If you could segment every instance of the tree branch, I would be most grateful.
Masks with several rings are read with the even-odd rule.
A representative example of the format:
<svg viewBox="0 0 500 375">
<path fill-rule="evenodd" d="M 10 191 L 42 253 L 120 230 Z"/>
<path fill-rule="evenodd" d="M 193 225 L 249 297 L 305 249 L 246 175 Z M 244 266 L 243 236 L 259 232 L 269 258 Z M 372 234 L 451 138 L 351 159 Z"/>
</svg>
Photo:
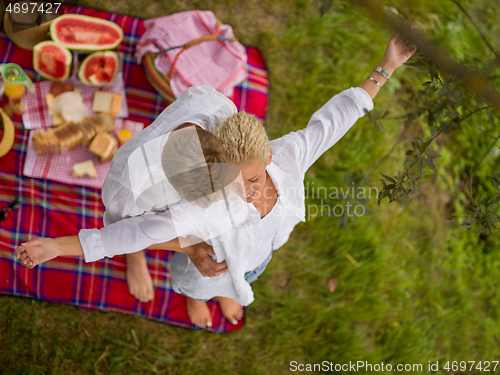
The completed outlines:
<svg viewBox="0 0 500 375">
<path fill-rule="evenodd" d="M 352 0 L 353 2 L 366 9 L 370 16 L 378 20 L 383 24 L 388 26 L 398 33 L 410 43 L 415 44 L 417 48 L 426 58 L 448 74 L 463 82 L 465 86 L 494 107 L 500 108 L 500 93 L 494 90 L 490 89 L 488 80 L 478 72 L 456 62 L 448 55 L 430 41 L 423 33 L 418 30 L 411 30 L 409 24 L 399 17 L 388 12 L 379 4 L 373 0 Z"/>
<path fill-rule="evenodd" d="M 492 52 L 495 56 L 496 58 L 500 60 L 500 57 L 496 52 L 493 47 L 488 41 L 485 37 L 483 33 L 481 32 L 472 18 L 457 0 L 449 0 L 451 1 L 457 5 L 470 21 L 487 46 Z"/>
</svg>

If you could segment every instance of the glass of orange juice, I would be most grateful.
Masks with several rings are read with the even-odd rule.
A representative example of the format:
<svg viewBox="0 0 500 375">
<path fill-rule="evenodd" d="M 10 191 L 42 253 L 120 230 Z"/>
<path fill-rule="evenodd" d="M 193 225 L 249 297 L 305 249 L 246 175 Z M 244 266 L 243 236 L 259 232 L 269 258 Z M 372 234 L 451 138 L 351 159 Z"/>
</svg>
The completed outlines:
<svg viewBox="0 0 500 375">
<path fill-rule="evenodd" d="M 13 68 L 11 69 L 7 69 L 6 71 L 4 83 L 4 93 L 8 98 L 18 99 L 22 97 L 25 92 L 25 86 L 23 83 L 19 83 L 21 76 L 18 70 Z"/>
</svg>

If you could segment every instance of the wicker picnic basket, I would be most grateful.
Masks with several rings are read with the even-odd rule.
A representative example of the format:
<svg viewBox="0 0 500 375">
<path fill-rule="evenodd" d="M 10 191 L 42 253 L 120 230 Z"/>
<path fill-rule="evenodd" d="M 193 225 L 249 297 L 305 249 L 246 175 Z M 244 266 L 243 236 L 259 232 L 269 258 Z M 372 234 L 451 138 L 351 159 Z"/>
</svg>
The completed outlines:
<svg viewBox="0 0 500 375">
<path fill-rule="evenodd" d="M 175 72 L 176 64 L 180 55 L 188 49 L 205 41 L 213 41 L 217 40 L 233 42 L 237 41 L 234 35 L 232 39 L 223 38 L 219 37 L 221 23 L 218 19 L 215 33 L 205 35 L 194 39 L 181 46 L 172 47 L 157 53 L 147 52 L 143 57 L 143 61 L 147 77 L 148 80 L 158 93 L 168 101 L 172 103 L 176 99 L 171 89 L 170 82 Z M 181 49 L 173 61 L 170 73 L 168 75 L 160 72 L 155 68 L 155 63 L 157 56 L 168 51 L 174 49 Z"/>
</svg>

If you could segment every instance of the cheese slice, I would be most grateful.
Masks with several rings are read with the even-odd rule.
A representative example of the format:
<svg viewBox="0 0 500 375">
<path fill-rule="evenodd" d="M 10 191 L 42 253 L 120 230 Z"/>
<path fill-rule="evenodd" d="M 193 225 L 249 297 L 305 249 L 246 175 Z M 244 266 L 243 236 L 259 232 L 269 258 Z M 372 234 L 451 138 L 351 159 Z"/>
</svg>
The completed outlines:
<svg viewBox="0 0 500 375">
<path fill-rule="evenodd" d="M 109 113 L 112 105 L 113 95 L 113 93 L 109 92 L 100 91 L 96 91 L 94 94 L 93 104 L 92 109 L 93 112 L 100 112 Z"/>
<path fill-rule="evenodd" d="M 110 115 L 114 116 L 118 116 L 121 110 L 122 100 L 123 102 L 123 96 L 119 94 L 114 94 L 113 97 L 111 107 L 109 113 Z"/>
</svg>

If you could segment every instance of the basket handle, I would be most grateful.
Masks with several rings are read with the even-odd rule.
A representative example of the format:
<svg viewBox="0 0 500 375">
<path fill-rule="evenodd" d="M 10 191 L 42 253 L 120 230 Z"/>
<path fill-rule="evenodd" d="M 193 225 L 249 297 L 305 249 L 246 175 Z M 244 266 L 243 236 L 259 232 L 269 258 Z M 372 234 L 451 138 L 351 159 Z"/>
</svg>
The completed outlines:
<svg viewBox="0 0 500 375">
<path fill-rule="evenodd" d="M 171 80 L 174 74 L 177 61 L 179 57 L 183 52 L 192 47 L 206 41 L 212 41 L 219 40 L 220 28 L 222 24 L 221 20 L 217 20 L 216 29 L 215 33 L 205 35 L 194 39 L 188 42 L 182 46 L 182 50 L 178 53 L 174 60 L 172 64 L 171 70 L 168 76 L 168 79 Z M 234 36 L 232 40 L 222 39 L 220 40 L 231 41 L 238 41 Z"/>
<path fill-rule="evenodd" d="M 214 33 L 202 36 L 198 38 L 196 38 L 188 42 L 183 46 L 183 50 L 187 50 L 189 48 L 201 43 L 205 41 L 210 41 L 217 40 L 218 37 L 220 32 L 220 26 L 223 24 L 218 20 L 217 19 L 216 30 Z"/>
</svg>

